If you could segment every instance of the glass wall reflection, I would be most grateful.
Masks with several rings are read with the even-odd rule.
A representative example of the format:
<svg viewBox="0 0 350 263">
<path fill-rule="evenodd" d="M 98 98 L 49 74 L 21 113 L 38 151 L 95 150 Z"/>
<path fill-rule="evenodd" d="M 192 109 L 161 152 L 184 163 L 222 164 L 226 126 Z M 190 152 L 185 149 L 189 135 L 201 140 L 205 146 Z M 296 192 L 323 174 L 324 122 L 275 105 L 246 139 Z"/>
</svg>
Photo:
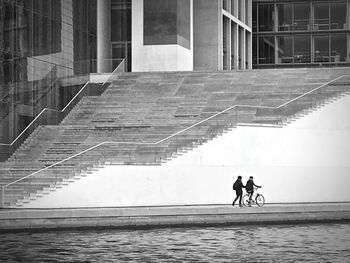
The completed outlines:
<svg viewBox="0 0 350 263">
<path fill-rule="evenodd" d="M 336 33 L 334 34 L 330 34 L 331 52 L 331 62 L 344 62 L 348 61 L 349 63 L 349 57 L 347 57 L 347 34 L 345 33 Z"/>
<path fill-rule="evenodd" d="M 331 1 L 330 4 L 330 20 L 331 18 L 330 25 L 331 29 L 346 29 L 346 7 L 347 9 L 346 3 L 345 1 L 341 1 L 339 2 L 335 1 Z"/>
<path fill-rule="evenodd" d="M 284 3 L 282 4 L 277 4 L 278 22 L 278 30 L 281 31 L 289 31 L 293 30 L 293 4 L 289 3 Z"/>
<path fill-rule="evenodd" d="M 262 32 L 267 31 L 273 31 L 274 25 L 274 21 L 273 17 L 274 11 L 274 5 L 272 4 L 259 4 L 258 9 L 258 30 Z"/>
<path fill-rule="evenodd" d="M 253 57 L 257 58 L 253 61 L 253 65 L 288 64 L 299 64 L 314 63 L 318 65 L 324 65 L 327 63 L 350 63 L 349 43 L 350 37 L 350 26 L 347 21 L 350 14 L 347 14 L 350 4 L 347 0 L 338 0 L 302 1 L 298 0 L 282 1 L 275 1 L 275 5 L 270 0 L 253 1 L 253 14 L 257 18 L 253 26 L 253 35 L 256 36 L 256 46 L 253 46 Z M 271 46 L 274 46 L 274 52 L 268 51 Z M 276 43 L 275 46 L 266 43 Z"/>
<path fill-rule="evenodd" d="M 294 30 L 298 30 L 298 31 L 302 30 L 306 30 L 310 29 L 310 4 L 308 3 L 295 3 L 294 10 Z"/>
<path fill-rule="evenodd" d="M 315 36 L 314 37 L 314 62 L 329 62 L 329 35 L 317 35 Z"/>
<path fill-rule="evenodd" d="M 274 41 L 274 37 L 270 36 L 265 36 L 263 37 L 259 37 L 259 39 L 258 44 L 259 48 L 258 52 L 259 56 L 258 58 L 259 64 L 272 64 L 275 62 L 274 57 L 274 52 L 275 48 Z"/>
<path fill-rule="evenodd" d="M 310 63 L 311 61 L 311 36 L 307 35 L 295 35 L 294 40 L 294 62 L 297 63 Z"/>
<path fill-rule="evenodd" d="M 125 59 L 126 67 L 127 71 L 131 71 L 131 21 L 132 17 L 131 12 L 131 0 L 111 0 L 111 29 L 112 51 L 112 59 Z M 114 69 L 117 65 L 113 65 Z"/>
<path fill-rule="evenodd" d="M 86 74 L 90 72 L 91 61 L 96 57 L 96 13 L 95 0 L 0 0 L 0 139 L 0 143 L 11 143 L 40 113 L 45 108 L 56 110 L 61 110 L 62 102 L 67 99 L 62 91 L 63 85 L 70 86 L 71 90 L 75 90 L 78 83 L 68 83 L 67 78 L 69 76 Z M 53 123 L 55 118 L 53 114 L 42 114 L 41 124 Z M 5 150 L 1 148 L 0 160 Z M 84 61 L 82 64 L 77 61 Z"/>
<path fill-rule="evenodd" d="M 293 42 L 293 36 L 279 36 L 277 37 L 278 43 L 278 62 L 279 64 L 284 63 L 293 63 L 294 61 Z"/>
<path fill-rule="evenodd" d="M 329 29 L 329 3 L 323 3 L 325 2 L 317 3 L 318 2 L 314 3 L 314 29 L 317 30 L 325 30 Z"/>
</svg>

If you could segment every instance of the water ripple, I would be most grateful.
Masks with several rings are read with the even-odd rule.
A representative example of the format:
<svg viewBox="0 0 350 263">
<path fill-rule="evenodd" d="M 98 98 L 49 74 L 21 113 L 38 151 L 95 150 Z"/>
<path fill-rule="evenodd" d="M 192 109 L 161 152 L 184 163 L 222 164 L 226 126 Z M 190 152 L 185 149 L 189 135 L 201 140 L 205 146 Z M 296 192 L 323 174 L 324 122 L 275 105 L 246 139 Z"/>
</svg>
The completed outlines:
<svg viewBox="0 0 350 263">
<path fill-rule="evenodd" d="M 175 228 L 129 231 L 123 230 L 65 231 L 32 233 L 0 234 L 0 262 L 116 262 L 346 262 L 350 257 L 350 224 L 314 224 L 310 225 L 251 226 L 199 228 Z"/>
</svg>

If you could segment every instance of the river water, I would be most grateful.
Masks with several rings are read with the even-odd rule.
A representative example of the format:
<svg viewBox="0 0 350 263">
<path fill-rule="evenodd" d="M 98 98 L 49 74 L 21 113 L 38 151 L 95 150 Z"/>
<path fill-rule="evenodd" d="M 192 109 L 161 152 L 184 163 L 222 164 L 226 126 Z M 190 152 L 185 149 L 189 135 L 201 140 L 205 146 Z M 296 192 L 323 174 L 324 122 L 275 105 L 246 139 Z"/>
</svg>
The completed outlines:
<svg viewBox="0 0 350 263">
<path fill-rule="evenodd" d="M 120 230 L 112 229 L 94 230 L 5 233 L 0 233 L 0 262 L 350 262 L 350 224 L 341 223 L 335 224 L 283 225 L 209 227 L 197 228 L 167 228 L 143 230 Z"/>
</svg>

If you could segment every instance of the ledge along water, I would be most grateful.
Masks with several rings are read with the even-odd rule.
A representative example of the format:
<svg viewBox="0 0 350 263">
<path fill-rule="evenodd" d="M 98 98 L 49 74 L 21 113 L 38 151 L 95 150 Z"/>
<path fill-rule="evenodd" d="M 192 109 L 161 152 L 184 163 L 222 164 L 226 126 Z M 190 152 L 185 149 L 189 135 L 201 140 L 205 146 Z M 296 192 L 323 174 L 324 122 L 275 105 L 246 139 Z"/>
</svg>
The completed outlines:
<svg viewBox="0 0 350 263">
<path fill-rule="evenodd" d="M 240 208 L 236 206 L 226 205 L 204 205 L 170 206 L 134 207 L 78 208 L 46 209 L 0 209 L 0 232 L 30 230 L 47 230 L 90 228 L 121 228 L 125 229 L 159 227 L 184 226 L 201 226 L 253 224 L 307 223 L 318 222 L 334 222 L 339 221 L 350 222 L 350 202 L 344 202 L 340 203 L 310 203 L 276 204 L 267 204 L 262 207 L 250 207 Z"/>
</svg>

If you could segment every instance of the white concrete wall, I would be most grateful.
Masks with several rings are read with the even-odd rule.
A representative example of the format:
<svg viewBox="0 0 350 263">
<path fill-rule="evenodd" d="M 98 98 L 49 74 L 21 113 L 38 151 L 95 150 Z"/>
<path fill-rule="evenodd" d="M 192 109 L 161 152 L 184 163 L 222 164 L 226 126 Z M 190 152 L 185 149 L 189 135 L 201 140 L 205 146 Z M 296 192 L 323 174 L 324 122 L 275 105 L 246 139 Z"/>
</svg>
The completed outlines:
<svg viewBox="0 0 350 263">
<path fill-rule="evenodd" d="M 259 191 L 264 194 L 268 203 L 350 201 L 350 123 L 348 119 L 350 115 L 350 96 L 347 96 L 304 117 L 283 128 L 265 128 L 241 127 L 223 135 L 198 148 L 163 165 L 155 167 L 147 166 L 108 166 L 98 171 L 93 174 L 54 192 L 31 203 L 26 207 L 84 207 L 117 206 L 170 205 L 199 204 L 230 204 L 234 196 L 232 185 L 238 175 L 242 175 L 244 182 L 252 175 L 255 179 L 256 184 L 264 186 Z"/>
<path fill-rule="evenodd" d="M 193 11 L 193 4 L 191 0 L 191 50 L 187 49 L 179 45 L 143 45 L 143 0 L 132 0 L 132 71 L 135 72 L 158 71 L 189 71 L 193 70 Z"/>
<path fill-rule="evenodd" d="M 28 57 L 27 62 L 28 63 L 27 67 L 28 81 L 39 80 L 43 78 L 53 68 L 54 64 L 64 65 L 66 67 L 58 67 L 58 76 L 68 76 L 73 74 L 73 70 L 69 70 L 69 68 L 73 68 L 74 54 L 74 47 L 73 40 L 74 42 L 73 31 L 73 5 L 72 0 L 61 0 L 61 15 L 62 19 L 61 38 L 61 52 L 51 54 L 32 57 Z"/>
</svg>

